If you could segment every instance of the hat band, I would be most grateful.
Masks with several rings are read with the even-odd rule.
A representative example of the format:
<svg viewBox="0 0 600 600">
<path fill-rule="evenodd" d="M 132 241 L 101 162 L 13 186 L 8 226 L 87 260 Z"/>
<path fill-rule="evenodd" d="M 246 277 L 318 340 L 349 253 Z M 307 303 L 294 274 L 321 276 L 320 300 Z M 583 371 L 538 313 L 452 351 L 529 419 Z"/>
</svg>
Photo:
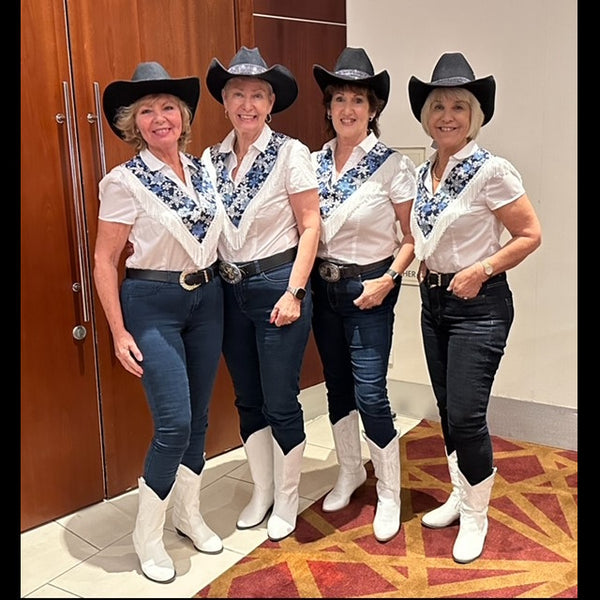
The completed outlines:
<svg viewBox="0 0 600 600">
<path fill-rule="evenodd" d="M 229 68 L 228 71 L 230 74 L 241 75 L 252 75 L 261 74 L 267 71 L 267 69 L 261 66 L 247 63 L 243 64 L 235 65 Z"/>
<path fill-rule="evenodd" d="M 344 70 L 339 70 L 335 72 L 336 75 L 353 79 L 361 79 L 368 78 L 373 76 L 365 72 L 355 69 L 342 69 Z"/>
<path fill-rule="evenodd" d="M 448 86 L 456 84 L 457 85 L 461 85 L 467 83 L 471 83 L 473 80 L 463 77 L 448 77 L 450 78 L 445 78 L 434 81 L 432 81 L 430 85 L 443 85 Z"/>
</svg>

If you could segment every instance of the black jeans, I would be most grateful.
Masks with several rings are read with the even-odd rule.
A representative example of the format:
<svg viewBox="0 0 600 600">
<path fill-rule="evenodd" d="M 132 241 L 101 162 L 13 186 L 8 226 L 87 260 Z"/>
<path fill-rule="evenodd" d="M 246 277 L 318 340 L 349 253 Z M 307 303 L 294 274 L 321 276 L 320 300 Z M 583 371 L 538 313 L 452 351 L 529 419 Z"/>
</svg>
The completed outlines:
<svg viewBox="0 0 600 600">
<path fill-rule="evenodd" d="M 421 315 L 421 327 L 426 361 L 441 420 L 441 425 L 448 455 L 456 449 L 459 468 L 472 486 L 490 476 L 493 468 L 493 449 L 487 423 L 487 411 L 493 382 L 503 354 L 514 316 L 512 292 L 503 273 L 486 281 L 476 297 L 466 300 L 457 297 L 442 286 L 429 287 L 426 281 L 420 284 L 422 306 Z"/>
</svg>

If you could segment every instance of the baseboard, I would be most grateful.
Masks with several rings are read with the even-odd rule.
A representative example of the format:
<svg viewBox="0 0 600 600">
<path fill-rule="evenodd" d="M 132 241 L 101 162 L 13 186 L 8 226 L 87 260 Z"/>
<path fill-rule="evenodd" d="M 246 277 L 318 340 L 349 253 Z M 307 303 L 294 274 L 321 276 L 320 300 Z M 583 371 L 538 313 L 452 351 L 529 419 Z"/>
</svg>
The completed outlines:
<svg viewBox="0 0 600 600">
<path fill-rule="evenodd" d="M 488 415 L 488 421 L 491 433 L 505 438 L 540 444 L 570 450 L 577 450 L 577 411 L 574 409 L 493 396 L 491 400 Z M 390 380 L 388 384 L 388 392 L 393 409 L 400 415 L 409 417 L 439 421 L 439 417 L 430 386 L 419 384 Z M 301 391 L 300 397 L 306 422 L 327 413 L 325 384 L 321 383 Z"/>
</svg>

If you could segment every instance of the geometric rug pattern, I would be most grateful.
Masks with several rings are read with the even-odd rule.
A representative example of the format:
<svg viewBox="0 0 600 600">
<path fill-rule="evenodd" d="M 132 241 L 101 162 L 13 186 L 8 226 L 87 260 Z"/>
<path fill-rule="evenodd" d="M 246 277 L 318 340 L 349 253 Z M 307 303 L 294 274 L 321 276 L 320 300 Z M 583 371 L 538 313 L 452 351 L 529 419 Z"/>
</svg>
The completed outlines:
<svg viewBox="0 0 600 600">
<path fill-rule="evenodd" d="M 452 558 L 452 547 L 458 531 L 458 524 L 434 531 L 420 524 L 422 514 L 444 502 L 450 492 L 450 481 L 439 422 L 423 420 L 399 440 L 401 455 L 401 530 L 393 540 L 382 544 L 373 538 L 372 523 L 377 498 L 372 463 L 367 461 L 368 480 L 355 493 L 348 507 L 335 513 L 323 513 L 320 500 L 299 514 L 295 533 L 278 543 L 267 540 L 233 567 L 197 593 L 194 597 L 210 598 L 576 598 L 578 591 L 577 568 L 577 452 L 492 436 L 497 471 L 488 512 L 489 527 L 483 554 L 471 564 L 457 564 Z"/>
</svg>

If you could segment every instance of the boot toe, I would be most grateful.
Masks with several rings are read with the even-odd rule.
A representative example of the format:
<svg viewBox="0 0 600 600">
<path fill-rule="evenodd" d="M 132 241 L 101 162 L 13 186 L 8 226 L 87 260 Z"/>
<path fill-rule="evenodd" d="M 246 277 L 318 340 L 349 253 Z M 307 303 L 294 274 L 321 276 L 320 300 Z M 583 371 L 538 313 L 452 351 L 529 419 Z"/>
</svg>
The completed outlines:
<svg viewBox="0 0 600 600">
<path fill-rule="evenodd" d="M 268 536 L 271 541 L 279 541 L 289 536 L 295 529 L 295 523 L 294 526 L 276 515 L 271 515 L 267 524 L 267 532 Z"/>
</svg>

